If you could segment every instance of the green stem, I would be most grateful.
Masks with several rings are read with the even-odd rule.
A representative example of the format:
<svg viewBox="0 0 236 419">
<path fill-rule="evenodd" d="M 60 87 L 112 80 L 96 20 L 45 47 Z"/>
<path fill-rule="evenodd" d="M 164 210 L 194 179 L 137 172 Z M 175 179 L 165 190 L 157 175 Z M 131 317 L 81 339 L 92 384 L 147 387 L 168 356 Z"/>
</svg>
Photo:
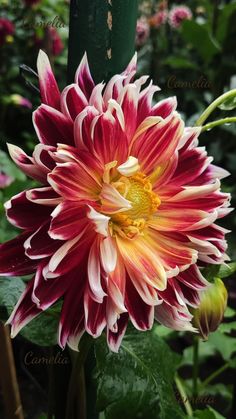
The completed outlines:
<svg viewBox="0 0 236 419">
<path fill-rule="evenodd" d="M 70 5 L 69 45 L 68 56 L 68 83 L 73 82 L 75 71 L 85 51 L 87 52 L 89 62 L 93 77 L 96 83 L 107 80 L 112 76 L 123 71 L 134 54 L 134 44 L 136 29 L 137 14 L 138 4 L 137 0 L 71 0 Z"/>
<path fill-rule="evenodd" d="M 194 336 L 193 351 L 193 397 L 197 397 L 198 395 L 198 380 L 199 362 L 199 356 L 198 358 L 199 352 L 199 340 L 198 336 Z"/>
<path fill-rule="evenodd" d="M 233 89 L 226 93 L 225 93 L 212 102 L 201 115 L 198 119 L 195 124 L 197 126 L 202 126 L 205 121 L 216 108 L 221 104 L 227 100 L 232 99 L 230 98 L 236 97 L 236 89 Z"/>
<path fill-rule="evenodd" d="M 205 388 L 209 383 L 217 377 L 228 368 L 230 367 L 230 363 L 228 362 L 221 367 L 217 370 L 215 371 L 204 380 L 201 384 L 201 389 Z"/>
<path fill-rule="evenodd" d="M 230 124 L 236 122 L 236 117 L 226 117 L 228 118 L 224 118 L 214 121 L 210 122 L 207 124 L 202 126 L 201 131 L 202 132 L 209 130 L 217 126 L 218 126 L 226 124 Z"/>
<path fill-rule="evenodd" d="M 187 395 L 184 388 L 181 380 L 179 376 L 176 373 L 175 381 L 177 388 L 180 394 L 182 400 L 184 404 L 186 412 L 190 418 L 191 417 L 193 416 L 193 411 Z"/>
<path fill-rule="evenodd" d="M 68 391 L 67 398 L 66 419 L 86 419 L 86 392 L 84 376 L 84 363 L 86 359 L 88 353 L 93 341 L 91 337 L 87 335 L 84 335 L 79 345 L 79 352 L 72 351 L 70 352 L 73 366 Z"/>
</svg>

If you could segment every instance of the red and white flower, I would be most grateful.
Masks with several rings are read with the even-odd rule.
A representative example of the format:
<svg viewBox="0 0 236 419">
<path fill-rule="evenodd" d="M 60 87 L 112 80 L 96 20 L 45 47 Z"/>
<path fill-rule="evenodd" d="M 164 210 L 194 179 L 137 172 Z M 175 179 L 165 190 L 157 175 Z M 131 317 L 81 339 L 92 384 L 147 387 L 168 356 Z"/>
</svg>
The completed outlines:
<svg viewBox="0 0 236 419">
<path fill-rule="evenodd" d="M 148 77 L 144 76 L 134 81 L 136 56 L 130 63 L 124 73 L 116 75 L 106 84 L 94 84 L 85 55 L 76 73 L 75 81 L 60 93 L 46 54 L 39 52 L 38 67 L 42 104 L 34 113 L 33 121 L 40 142 L 30 157 L 17 146 L 9 145 L 9 150 L 13 159 L 23 172 L 40 182 L 42 186 L 19 193 L 6 203 L 7 216 L 11 223 L 23 230 L 19 236 L 0 246 L 0 275 L 23 275 L 34 274 L 8 321 L 12 326 L 12 336 L 16 335 L 25 324 L 63 297 L 58 340 L 60 345 L 77 349 L 79 340 L 84 331 L 97 338 L 106 327 L 108 344 L 112 350 L 117 351 L 129 320 L 140 330 L 150 329 L 155 318 L 165 325 L 177 330 L 193 330 L 189 308 L 199 306 L 201 290 L 208 286 L 198 267 L 207 263 L 221 263 L 226 260 L 225 230 L 214 223 L 229 212 L 229 194 L 220 192 L 220 179 L 228 175 L 226 171 L 213 165 L 204 148 L 198 146 L 199 128 L 186 128 L 176 109 L 176 98 L 169 98 L 152 105 L 153 94 L 160 89 L 150 83 L 145 87 Z"/>
</svg>

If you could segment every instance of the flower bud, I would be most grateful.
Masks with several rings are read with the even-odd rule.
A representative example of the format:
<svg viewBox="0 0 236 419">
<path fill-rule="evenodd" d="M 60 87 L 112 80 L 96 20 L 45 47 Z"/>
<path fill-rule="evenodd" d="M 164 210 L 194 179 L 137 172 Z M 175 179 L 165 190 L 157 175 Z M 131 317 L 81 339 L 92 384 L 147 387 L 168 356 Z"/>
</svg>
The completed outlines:
<svg viewBox="0 0 236 419">
<path fill-rule="evenodd" d="M 210 332 L 214 332 L 222 321 L 227 304 L 227 299 L 228 295 L 227 291 L 223 282 L 220 278 L 215 278 L 214 283 L 210 284 L 210 285 L 206 290 L 202 292 L 201 302 L 198 308 L 193 310 L 193 319 L 192 323 L 198 330 L 204 340 L 207 339 Z"/>
</svg>

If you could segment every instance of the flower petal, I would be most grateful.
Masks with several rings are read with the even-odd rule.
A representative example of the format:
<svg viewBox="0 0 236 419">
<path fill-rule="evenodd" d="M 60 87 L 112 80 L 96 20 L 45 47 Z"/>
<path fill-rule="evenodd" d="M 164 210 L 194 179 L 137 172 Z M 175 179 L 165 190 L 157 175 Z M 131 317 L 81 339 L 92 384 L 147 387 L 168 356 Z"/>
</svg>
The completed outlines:
<svg viewBox="0 0 236 419">
<path fill-rule="evenodd" d="M 28 258 L 25 254 L 24 243 L 28 238 L 30 233 L 26 232 L 5 243 L 0 245 L 0 276 L 18 276 L 31 274 L 36 270 L 37 262 Z"/>
<path fill-rule="evenodd" d="M 95 85 L 93 79 L 92 79 L 89 67 L 87 58 L 87 54 L 85 53 L 80 63 L 75 75 L 75 83 L 77 83 L 87 99 L 89 99 L 93 89 Z"/>
<path fill-rule="evenodd" d="M 53 73 L 51 67 L 48 57 L 42 50 L 40 50 L 38 56 L 37 62 L 37 66 L 39 78 L 39 83 L 42 102 L 56 109 L 60 109 L 60 92 L 56 81 Z"/>
<path fill-rule="evenodd" d="M 33 113 L 33 123 L 40 142 L 47 145 L 51 145 L 55 146 L 59 143 L 72 144 L 74 143 L 73 134 L 73 124 L 71 120 L 67 118 L 64 114 L 55 109 L 43 104 Z"/>
</svg>

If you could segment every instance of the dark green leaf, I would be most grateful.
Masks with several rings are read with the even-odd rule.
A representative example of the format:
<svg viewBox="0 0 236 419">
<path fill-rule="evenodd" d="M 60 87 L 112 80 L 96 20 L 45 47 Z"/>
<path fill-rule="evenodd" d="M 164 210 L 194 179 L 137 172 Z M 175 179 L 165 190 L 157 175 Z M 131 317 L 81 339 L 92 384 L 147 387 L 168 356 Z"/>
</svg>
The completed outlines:
<svg viewBox="0 0 236 419">
<path fill-rule="evenodd" d="M 57 305 L 52 308 L 41 314 L 36 318 L 32 320 L 29 324 L 22 329 L 20 333 L 27 339 L 31 341 L 36 344 L 43 346 L 48 346 L 56 344 L 57 340 L 57 335 L 58 321 L 59 317 L 57 313 Z M 10 315 L 15 305 L 16 304 L 25 288 L 25 283 L 19 278 L 13 277 L 8 279 L 6 278 L 0 278 L 0 305 L 5 307 L 9 315 Z"/>
<path fill-rule="evenodd" d="M 219 265 L 210 265 L 203 269 L 202 274 L 203 272 L 204 277 L 210 281 L 217 277 L 222 279 L 231 276 L 235 271 L 236 273 L 236 262 L 231 262 L 231 263 Z"/>
<path fill-rule="evenodd" d="M 221 43 L 223 43 L 227 35 L 227 32 L 229 28 L 229 24 L 230 24 L 229 20 L 236 11 L 236 3 L 234 2 L 231 4 L 225 5 L 221 11 L 218 18 L 216 36 L 217 40 Z"/>
<path fill-rule="evenodd" d="M 200 24 L 193 20 L 185 20 L 182 25 L 182 35 L 185 41 L 192 45 L 193 48 L 197 50 L 201 57 L 205 62 L 210 62 L 213 56 L 218 53 L 221 49 L 219 44 L 213 37 L 210 32 L 207 24 Z"/>
<path fill-rule="evenodd" d="M 225 419 L 225 417 L 220 414 L 220 413 L 216 411 L 211 407 L 206 408 L 208 409 L 200 410 L 196 410 L 194 413 L 194 418 L 197 419 Z"/>
<path fill-rule="evenodd" d="M 106 419 L 120 419 L 122 416 L 128 419 L 145 418 L 153 419 L 180 418 L 184 418 L 185 416 L 180 407 L 176 402 L 173 390 L 173 382 L 175 371 L 179 361 L 179 356 L 173 353 L 165 342 L 159 337 L 151 332 L 139 333 L 141 332 L 133 331 L 127 334 L 124 339 L 118 354 L 113 353 L 108 349 L 106 341 L 103 337 L 95 343 L 97 364 L 96 377 L 98 389 L 97 396 L 97 406 L 99 411 L 105 411 L 105 415 Z"/>
</svg>

